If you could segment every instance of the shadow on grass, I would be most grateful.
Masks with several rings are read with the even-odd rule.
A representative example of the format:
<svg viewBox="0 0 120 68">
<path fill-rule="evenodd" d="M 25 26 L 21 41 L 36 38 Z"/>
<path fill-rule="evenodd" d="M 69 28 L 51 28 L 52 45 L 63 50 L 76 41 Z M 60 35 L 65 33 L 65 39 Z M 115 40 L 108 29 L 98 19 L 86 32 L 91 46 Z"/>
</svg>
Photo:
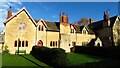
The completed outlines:
<svg viewBox="0 0 120 68">
<path fill-rule="evenodd" d="M 89 62 L 87 63 L 74 65 L 68 66 L 65 68 L 120 68 L 120 61 L 116 59 L 110 59 L 104 58 L 106 59 L 101 59 L 101 61 L 97 62 Z"/>
<path fill-rule="evenodd" d="M 1 68 L 40 68 L 42 67 L 34 66 L 4 66 Z"/>
<path fill-rule="evenodd" d="M 30 59 L 25 57 L 26 56 L 20 55 L 22 57 L 36 65 L 41 68 L 45 68 L 44 67 L 31 60 Z"/>
</svg>

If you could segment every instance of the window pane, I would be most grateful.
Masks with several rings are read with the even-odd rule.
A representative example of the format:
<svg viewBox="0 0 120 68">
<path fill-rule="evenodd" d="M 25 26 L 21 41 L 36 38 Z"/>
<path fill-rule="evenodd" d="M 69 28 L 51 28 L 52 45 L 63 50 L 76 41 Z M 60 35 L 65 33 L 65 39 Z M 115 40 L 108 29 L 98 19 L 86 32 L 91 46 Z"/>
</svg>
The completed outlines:
<svg viewBox="0 0 120 68">
<path fill-rule="evenodd" d="M 24 41 L 22 41 L 22 47 L 24 47 Z"/>
<path fill-rule="evenodd" d="M 57 40 L 56 42 L 56 47 L 57 45 Z"/>
<path fill-rule="evenodd" d="M 38 30 L 40 31 L 40 26 L 39 24 Z"/>
<path fill-rule="evenodd" d="M 21 47 L 21 41 L 19 41 L 18 44 L 19 47 Z"/>
<path fill-rule="evenodd" d="M 71 32 L 72 34 L 72 30 L 71 28 Z"/>
<path fill-rule="evenodd" d="M 53 46 L 55 46 L 55 42 L 53 40 Z"/>
<path fill-rule="evenodd" d="M 52 40 L 50 43 L 50 46 L 52 46 Z"/>
<path fill-rule="evenodd" d="M 14 46 L 15 47 L 17 47 L 17 41 L 15 41 Z"/>
<path fill-rule="evenodd" d="M 26 41 L 26 47 L 28 47 L 28 41 Z"/>
<path fill-rule="evenodd" d="M 42 32 L 43 30 L 43 25 L 42 27 Z"/>
</svg>

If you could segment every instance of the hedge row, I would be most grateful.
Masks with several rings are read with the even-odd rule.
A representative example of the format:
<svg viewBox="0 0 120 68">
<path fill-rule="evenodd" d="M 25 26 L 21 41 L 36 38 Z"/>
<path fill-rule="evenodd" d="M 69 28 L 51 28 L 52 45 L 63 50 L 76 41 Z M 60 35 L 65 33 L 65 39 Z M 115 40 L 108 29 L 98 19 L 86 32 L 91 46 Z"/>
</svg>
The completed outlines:
<svg viewBox="0 0 120 68">
<path fill-rule="evenodd" d="M 48 64 L 49 65 L 56 67 L 59 66 L 63 66 L 67 65 L 69 60 L 68 61 L 67 54 L 64 52 L 66 51 L 60 48 L 49 48 L 45 47 L 33 46 L 31 53 L 35 58 L 43 62 Z"/>
<path fill-rule="evenodd" d="M 120 47 L 91 47 L 79 46 L 75 46 L 75 52 L 78 53 L 83 53 L 92 55 L 97 56 L 105 57 L 110 58 L 120 58 Z"/>
</svg>

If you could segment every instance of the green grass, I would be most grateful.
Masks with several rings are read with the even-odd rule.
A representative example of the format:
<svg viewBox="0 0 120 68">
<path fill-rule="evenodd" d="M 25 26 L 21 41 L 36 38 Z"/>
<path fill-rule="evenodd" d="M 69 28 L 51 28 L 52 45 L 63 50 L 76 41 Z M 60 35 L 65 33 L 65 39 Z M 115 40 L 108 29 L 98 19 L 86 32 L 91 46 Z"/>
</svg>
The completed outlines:
<svg viewBox="0 0 120 68">
<path fill-rule="evenodd" d="M 29 66 L 30 67 L 32 66 L 35 67 L 33 66 L 38 67 L 51 67 L 46 64 L 37 60 L 31 55 L 30 54 L 28 55 L 20 55 L 22 56 L 16 55 L 2 55 L 2 65 L 3 67 L 8 66 Z"/>
<path fill-rule="evenodd" d="M 33 57 L 33 56 L 29 54 L 27 55 L 19 55 L 21 56 L 17 55 L 3 55 L 2 58 L 2 65 L 5 66 L 35 66 L 44 67 L 48 67 L 48 65 L 42 62 L 41 62 Z M 90 62 L 97 62 L 100 60 L 93 57 L 83 54 L 71 53 L 67 53 L 68 58 L 70 61 L 69 65 L 76 65 Z"/>
<path fill-rule="evenodd" d="M 70 64 L 68 65 L 75 65 L 87 63 L 94 62 L 99 62 L 100 60 L 100 58 L 98 58 L 91 56 L 83 54 L 72 53 L 68 53 L 67 55 L 69 60 L 70 60 Z"/>
<path fill-rule="evenodd" d="M 70 66 L 74 66 L 81 67 L 82 64 L 82 68 L 102 68 L 111 67 L 120 66 L 120 64 L 119 66 L 120 61 L 116 59 L 105 58 L 101 58 L 97 57 L 84 54 L 71 53 L 67 53 L 68 59 L 70 60 L 68 66 L 69 67 Z M 36 68 L 40 67 L 41 68 L 46 67 L 44 68 L 52 67 L 34 58 L 32 55 L 28 54 L 29 55 L 2 55 L 2 65 L 3 67 L 1 68 L 6 68 L 6 66 L 21 66 L 25 66 L 29 68 L 31 67 L 31 68 L 35 67 Z M 14 67 L 10 67 L 12 68 Z"/>
<path fill-rule="evenodd" d="M 73 66 L 73 68 L 75 67 L 78 68 L 120 68 L 120 59 L 116 58 L 108 58 L 100 57 L 92 56 L 85 54 L 69 53 L 67 54 L 70 61 L 69 67 L 70 65 L 70 67 Z"/>
</svg>

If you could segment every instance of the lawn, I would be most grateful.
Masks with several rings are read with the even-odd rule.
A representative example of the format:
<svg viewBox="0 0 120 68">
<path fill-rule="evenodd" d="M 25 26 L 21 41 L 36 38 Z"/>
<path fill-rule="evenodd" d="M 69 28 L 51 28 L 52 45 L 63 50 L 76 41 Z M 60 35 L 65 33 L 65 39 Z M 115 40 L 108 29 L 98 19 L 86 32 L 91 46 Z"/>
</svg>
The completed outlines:
<svg viewBox="0 0 120 68">
<path fill-rule="evenodd" d="M 51 67 L 46 64 L 35 59 L 32 55 L 28 54 L 26 55 L 2 55 L 2 68 L 6 68 L 6 66 L 12 68 L 14 67 L 12 66 L 17 67 L 22 67 L 20 66 L 25 67 L 29 67 L 34 68 L 32 67 L 36 68 L 41 67 L 39 68 L 47 67 Z"/>
<path fill-rule="evenodd" d="M 69 66 L 70 65 L 75 65 L 87 63 L 94 62 L 99 62 L 101 59 L 97 57 L 92 56 L 84 54 L 71 53 L 68 53 L 67 55 L 69 60 L 70 60 Z"/>
<path fill-rule="evenodd" d="M 105 67 L 104 68 L 112 66 L 111 67 L 119 66 L 120 61 L 116 59 L 111 59 L 103 58 L 105 59 L 97 57 L 84 54 L 71 53 L 67 53 L 68 58 L 70 61 L 68 65 L 68 67 L 71 66 L 81 67 L 82 64 L 82 68 L 99 68 L 103 67 L 101 68 Z M 17 68 L 15 67 L 19 68 L 17 67 L 21 68 L 21 66 L 26 68 L 28 67 L 29 68 L 47 68 L 45 67 L 49 68 L 52 67 L 42 62 L 35 59 L 32 55 L 28 54 L 26 55 L 2 55 L 2 63 L 3 67 L 1 68 L 7 68 L 5 67 L 9 68 L 7 67 L 12 68 Z"/>
<path fill-rule="evenodd" d="M 3 67 L 8 66 L 30 66 L 35 67 L 33 66 L 38 67 L 51 67 L 46 64 L 35 59 L 32 55 L 28 54 L 29 55 L 3 55 L 2 58 L 2 63 Z M 100 60 L 98 59 L 96 59 L 90 56 L 82 54 L 68 53 L 67 54 L 68 58 L 70 61 L 69 65 L 74 65 L 86 63 L 91 62 L 96 62 Z"/>
<path fill-rule="evenodd" d="M 85 54 L 69 53 L 67 54 L 70 61 L 71 62 L 68 67 L 70 67 L 75 68 L 73 67 L 80 68 L 120 68 L 120 59 L 116 58 L 111 58 L 97 57 L 99 56 L 95 57 L 97 56 L 92 56 Z"/>
</svg>

